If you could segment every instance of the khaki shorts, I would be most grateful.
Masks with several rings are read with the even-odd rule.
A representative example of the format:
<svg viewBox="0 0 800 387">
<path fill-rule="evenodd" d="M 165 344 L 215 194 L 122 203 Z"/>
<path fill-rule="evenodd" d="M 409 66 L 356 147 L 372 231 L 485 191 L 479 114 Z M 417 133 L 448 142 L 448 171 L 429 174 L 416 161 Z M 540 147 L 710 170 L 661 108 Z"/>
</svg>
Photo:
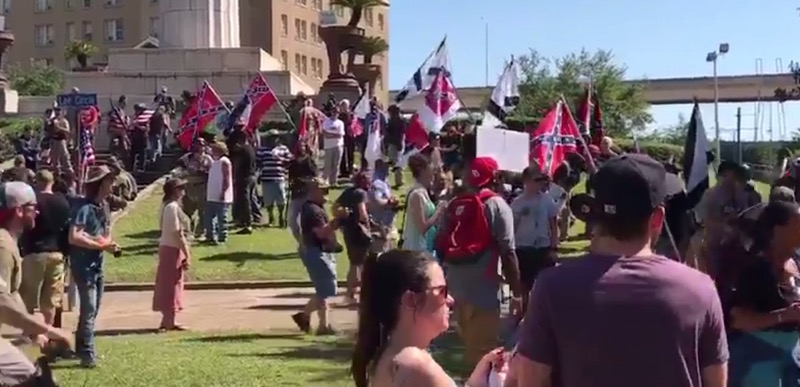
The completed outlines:
<svg viewBox="0 0 800 387">
<path fill-rule="evenodd" d="M 57 252 L 49 252 L 45 253 L 29 254 L 24 257 L 22 263 L 22 284 L 20 290 L 20 294 L 29 312 L 33 313 L 37 309 L 50 309 L 55 308 L 61 305 L 64 289 L 64 258 L 62 254 Z"/>
<path fill-rule="evenodd" d="M 457 331 L 464 345 L 464 359 L 467 365 L 471 370 L 479 362 L 484 355 L 498 346 L 498 339 L 500 328 L 500 314 L 498 310 L 481 309 L 467 303 L 461 302 L 456 302 L 454 309 L 456 319 L 458 324 Z"/>
</svg>

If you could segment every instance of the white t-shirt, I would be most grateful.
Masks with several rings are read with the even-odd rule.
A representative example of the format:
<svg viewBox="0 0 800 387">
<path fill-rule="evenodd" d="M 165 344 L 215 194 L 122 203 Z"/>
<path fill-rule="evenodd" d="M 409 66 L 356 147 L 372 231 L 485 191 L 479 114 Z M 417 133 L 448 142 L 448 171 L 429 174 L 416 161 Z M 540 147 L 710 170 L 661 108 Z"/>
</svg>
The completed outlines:
<svg viewBox="0 0 800 387">
<path fill-rule="evenodd" d="M 229 204 L 233 202 L 232 173 L 232 166 L 230 161 L 226 156 L 222 156 L 221 158 L 212 162 L 209 170 L 207 186 L 207 196 L 206 200 L 210 202 L 220 202 L 222 194 L 223 180 L 223 165 L 226 165 L 230 173 L 228 177 L 228 188 L 224 193 L 222 200 L 223 203 L 227 203 Z"/>
<path fill-rule="evenodd" d="M 345 129 L 343 121 L 336 119 L 327 118 L 323 124 L 323 132 L 326 133 L 338 134 L 341 137 L 335 138 L 324 138 L 324 149 L 328 149 L 340 147 L 344 146 L 344 141 Z"/>
<path fill-rule="evenodd" d="M 567 192 L 560 186 L 556 184 L 552 183 L 548 187 L 547 193 L 555 202 L 558 209 L 561 209 L 565 205 L 568 198 Z"/>
</svg>

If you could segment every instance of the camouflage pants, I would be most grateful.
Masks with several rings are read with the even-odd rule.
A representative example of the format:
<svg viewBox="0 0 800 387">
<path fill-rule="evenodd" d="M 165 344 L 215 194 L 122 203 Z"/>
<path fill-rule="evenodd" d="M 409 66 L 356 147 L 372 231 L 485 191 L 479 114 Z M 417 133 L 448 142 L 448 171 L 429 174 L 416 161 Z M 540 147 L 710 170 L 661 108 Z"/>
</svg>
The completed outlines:
<svg viewBox="0 0 800 387">
<path fill-rule="evenodd" d="M 195 235 L 202 235 L 205 204 L 206 200 L 206 184 L 189 184 L 186 188 L 186 194 L 183 199 L 183 209 L 186 215 L 190 218 Z M 197 218 L 194 217 L 195 212 L 198 214 Z"/>
</svg>

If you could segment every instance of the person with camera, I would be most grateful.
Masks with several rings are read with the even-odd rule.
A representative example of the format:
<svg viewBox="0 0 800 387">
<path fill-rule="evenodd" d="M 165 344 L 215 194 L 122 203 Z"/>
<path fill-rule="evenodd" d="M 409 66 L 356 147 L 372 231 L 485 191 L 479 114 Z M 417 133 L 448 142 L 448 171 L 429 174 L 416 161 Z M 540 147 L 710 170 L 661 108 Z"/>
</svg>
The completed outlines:
<svg viewBox="0 0 800 387">
<path fill-rule="evenodd" d="M 110 235 L 110 212 L 107 199 L 111 194 L 115 177 L 110 168 L 104 165 L 89 167 L 85 181 L 85 197 L 77 206 L 77 210 L 73 218 L 69 233 L 70 253 L 70 266 L 72 278 L 78 288 L 80 310 L 76 335 L 76 351 L 81 361 L 81 367 L 94 368 L 96 364 L 96 354 L 94 346 L 94 328 L 103 292 L 104 281 L 103 266 L 103 252 L 110 252 L 119 257 L 122 251 L 120 246 L 113 241 Z"/>
<path fill-rule="evenodd" d="M 310 298 L 303 311 L 295 314 L 292 317 L 297 326 L 306 333 L 310 332 L 310 316 L 316 310 L 319 320 L 316 335 L 328 335 L 336 333 L 328 322 L 329 307 L 328 300 L 336 295 L 337 291 L 335 254 L 343 252 L 343 246 L 336 240 L 335 231 L 340 227 L 340 219 L 349 216 L 349 212 L 344 209 L 338 209 L 335 219 L 330 219 L 324 207 L 328 190 L 321 180 L 316 177 L 305 181 L 307 189 L 307 200 L 300 211 L 300 226 L 302 238 L 301 253 L 301 259 L 307 271 L 316 293 Z"/>
</svg>

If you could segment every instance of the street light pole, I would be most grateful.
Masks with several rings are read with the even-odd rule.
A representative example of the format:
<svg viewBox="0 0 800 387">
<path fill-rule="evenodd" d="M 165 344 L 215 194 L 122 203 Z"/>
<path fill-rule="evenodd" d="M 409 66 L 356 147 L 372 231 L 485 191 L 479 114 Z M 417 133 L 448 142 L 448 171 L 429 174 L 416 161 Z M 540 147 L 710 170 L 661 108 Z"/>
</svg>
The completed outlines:
<svg viewBox="0 0 800 387">
<path fill-rule="evenodd" d="M 717 64 L 718 56 L 714 54 L 713 65 L 713 71 L 714 93 L 714 111 L 715 133 L 715 151 L 717 163 L 718 164 L 721 157 L 721 134 L 719 122 L 719 92 L 718 81 Z"/>
<path fill-rule="evenodd" d="M 720 43 L 718 50 L 707 53 L 706 61 L 712 63 L 713 71 L 714 95 L 714 111 L 715 133 L 715 165 L 718 166 L 721 159 L 721 131 L 719 123 L 719 88 L 718 79 L 717 64 L 719 57 L 725 54 L 729 51 L 729 45 L 726 43 Z"/>
</svg>

